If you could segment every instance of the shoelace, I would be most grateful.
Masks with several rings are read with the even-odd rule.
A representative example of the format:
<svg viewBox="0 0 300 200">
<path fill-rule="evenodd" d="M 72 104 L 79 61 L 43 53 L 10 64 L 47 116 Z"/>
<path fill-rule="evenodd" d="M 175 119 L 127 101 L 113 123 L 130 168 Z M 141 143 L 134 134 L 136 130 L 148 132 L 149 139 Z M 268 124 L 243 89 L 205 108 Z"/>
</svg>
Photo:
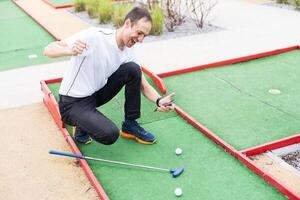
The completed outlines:
<svg viewBox="0 0 300 200">
<path fill-rule="evenodd" d="M 144 135 L 148 134 L 147 133 L 144 128 L 141 127 L 138 122 L 134 122 L 134 124 L 137 128 L 140 133 Z"/>
</svg>

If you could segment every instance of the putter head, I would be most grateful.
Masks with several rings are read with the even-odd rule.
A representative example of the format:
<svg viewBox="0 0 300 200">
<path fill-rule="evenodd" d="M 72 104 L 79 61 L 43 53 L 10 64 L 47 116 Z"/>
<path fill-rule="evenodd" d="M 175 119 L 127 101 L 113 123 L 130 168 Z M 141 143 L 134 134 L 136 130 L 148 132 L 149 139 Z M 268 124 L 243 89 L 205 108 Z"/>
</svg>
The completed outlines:
<svg viewBox="0 0 300 200">
<path fill-rule="evenodd" d="M 179 167 L 181 168 L 176 168 L 170 169 L 170 173 L 172 174 L 173 178 L 175 178 L 179 176 L 183 173 L 184 169 L 183 167 Z"/>
</svg>

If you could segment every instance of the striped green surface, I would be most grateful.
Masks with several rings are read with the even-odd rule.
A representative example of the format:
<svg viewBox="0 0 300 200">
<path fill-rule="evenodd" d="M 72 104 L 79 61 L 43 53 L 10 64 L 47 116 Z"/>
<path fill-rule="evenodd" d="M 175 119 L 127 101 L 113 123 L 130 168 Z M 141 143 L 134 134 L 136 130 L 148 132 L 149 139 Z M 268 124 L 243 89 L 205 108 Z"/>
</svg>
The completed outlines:
<svg viewBox="0 0 300 200">
<path fill-rule="evenodd" d="M 184 121 L 182 118 L 173 113 L 166 114 L 153 112 L 155 106 L 143 98 L 143 116 L 141 120 L 144 128 L 154 133 L 158 139 L 157 143 L 153 145 L 142 145 L 131 140 L 120 138 L 113 146 L 107 146 L 99 144 L 95 142 L 89 145 L 78 145 L 81 151 L 84 155 L 153 166 L 169 168 L 184 166 L 186 171 L 179 177 L 174 180 L 169 173 L 148 171 L 103 163 L 93 161 L 89 162 L 90 167 L 103 186 L 111 200 L 151 200 L 155 199 L 160 200 L 169 200 L 179 198 L 174 195 L 174 191 L 177 186 L 183 189 L 183 195 L 180 199 L 194 200 L 206 199 L 219 200 L 262 199 L 266 200 L 285 199 L 282 195 L 221 148 Z M 117 98 L 100 108 L 100 111 L 113 120 L 119 127 L 123 118 L 121 109 L 124 99 L 122 91 Z M 48 84 L 49 88 L 57 98 L 59 84 Z M 182 148 L 184 153 L 180 156 L 176 156 L 175 151 L 176 147 Z"/>
<path fill-rule="evenodd" d="M 10 0 L 2 0 L 0 3 L 0 8 L 1 12 L 0 17 L 0 25 L 1 29 L 0 34 L 0 71 L 12 69 L 26 66 L 31 65 L 44 63 L 56 61 L 61 59 L 49 59 L 42 55 L 43 50 L 45 46 L 51 42 L 55 41 L 53 37 L 51 36 L 44 30 L 35 22 L 21 10 Z"/>
<path fill-rule="evenodd" d="M 300 51 L 296 50 L 286 53 L 272 56 L 241 63 L 220 68 L 216 68 L 165 78 L 166 87 L 171 91 L 176 92 L 176 100 L 177 104 L 198 121 L 211 130 L 224 140 L 239 150 L 248 148 L 293 135 L 294 134 L 300 132 L 300 85 L 298 81 L 300 74 Z M 278 95 L 270 94 L 268 91 L 273 88 L 283 91 Z"/>
<path fill-rule="evenodd" d="M 74 3 L 74 0 L 47 0 L 50 2 L 54 5 L 56 6 L 71 5 Z"/>
</svg>

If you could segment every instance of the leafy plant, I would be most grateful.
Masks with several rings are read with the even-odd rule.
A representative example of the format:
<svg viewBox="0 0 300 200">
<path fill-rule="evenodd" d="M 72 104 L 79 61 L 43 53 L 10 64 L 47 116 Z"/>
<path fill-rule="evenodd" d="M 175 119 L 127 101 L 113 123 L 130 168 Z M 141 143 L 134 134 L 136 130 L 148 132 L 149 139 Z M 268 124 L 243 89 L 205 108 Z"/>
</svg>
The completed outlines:
<svg viewBox="0 0 300 200">
<path fill-rule="evenodd" d="M 173 32 L 175 29 L 175 27 L 181 25 L 184 21 L 185 16 L 182 13 L 181 4 L 182 6 L 182 0 L 167 0 L 163 1 L 163 7 L 165 11 L 165 26 L 169 32 Z"/>
<path fill-rule="evenodd" d="M 124 19 L 127 13 L 132 9 L 132 5 L 130 4 L 118 4 L 114 6 L 114 10 L 112 18 L 112 23 L 113 21 L 114 26 L 118 28 L 122 26 L 124 22 Z"/>
<path fill-rule="evenodd" d="M 277 3 L 286 4 L 288 4 L 288 0 L 276 0 Z"/>
<path fill-rule="evenodd" d="M 297 9 L 300 9 L 300 0 L 295 0 L 295 5 Z"/>
<path fill-rule="evenodd" d="M 152 20 L 153 21 L 152 24 L 152 28 L 150 32 L 151 35 L 158 35 L 162 34 L 163 30 L 164 18 L 164 14 L 162 9 L 158 7 L 154 7 L 156 8 L 152 8 L 151 12 Z"/>
<path fill-rule="evenodd" d="M 159 1 L 161 0 L 147 0 L 146 3 L 149 10 L 155 9 L 161 2 Z"/>
<path fill-rule="evenodd" d="M 85 0 L 75 0 L 74 3 L 74 8 L 76 12 L 80 12 L 85 10 Z"/>
<path fill-rule="evenodd" d="M 191 18 L 197 27 L 201 29 L 203 28 L 205 23 L 208 23 L 208 17 L 210 14 L 212 10 L 216 5 L 217 4 L 217 0 L 187 0 L 186 3 L 186 7 L 187 7 L 190 14 Z"/>
<path fill-rule="evenodd" d="M 100 23 L 108 23 L 110 20 L 111 22 L 113 11 L 112 1 L 110 0 L 99 0 L 98 9 L 98 18 Z"/>
<path fill-rule="evenodd" d="M 91 18 L 93 18 L 97 17 L 98 13 L 98 7 L 100 2 L 98 1 L 100 0 L 87 0 L 86 3 L 86 10 Z"/>
</svg>

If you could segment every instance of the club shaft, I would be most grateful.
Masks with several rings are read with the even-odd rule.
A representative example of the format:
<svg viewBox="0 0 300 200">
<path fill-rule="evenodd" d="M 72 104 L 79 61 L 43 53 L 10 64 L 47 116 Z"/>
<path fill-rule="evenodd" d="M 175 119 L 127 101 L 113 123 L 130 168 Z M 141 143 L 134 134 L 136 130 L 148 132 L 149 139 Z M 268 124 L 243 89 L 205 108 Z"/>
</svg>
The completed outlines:
<svg viewBox="0 0 300 200">
<path fill-rule="evenodd" d="M 168 169 L 155 167 L 142 165 L 135 164 L 122 162 L 118 161 L 108 160 L 97 158 L 90 157 L 84 156 L 83 158 L 87 160 L 91 160 L 104 162 L 109 163 L 122 165 L 134 167 L 141 168 L 149 169 L 154 170 L 167 171 L 169 172 L 170 170 Z"/>
</svg>

